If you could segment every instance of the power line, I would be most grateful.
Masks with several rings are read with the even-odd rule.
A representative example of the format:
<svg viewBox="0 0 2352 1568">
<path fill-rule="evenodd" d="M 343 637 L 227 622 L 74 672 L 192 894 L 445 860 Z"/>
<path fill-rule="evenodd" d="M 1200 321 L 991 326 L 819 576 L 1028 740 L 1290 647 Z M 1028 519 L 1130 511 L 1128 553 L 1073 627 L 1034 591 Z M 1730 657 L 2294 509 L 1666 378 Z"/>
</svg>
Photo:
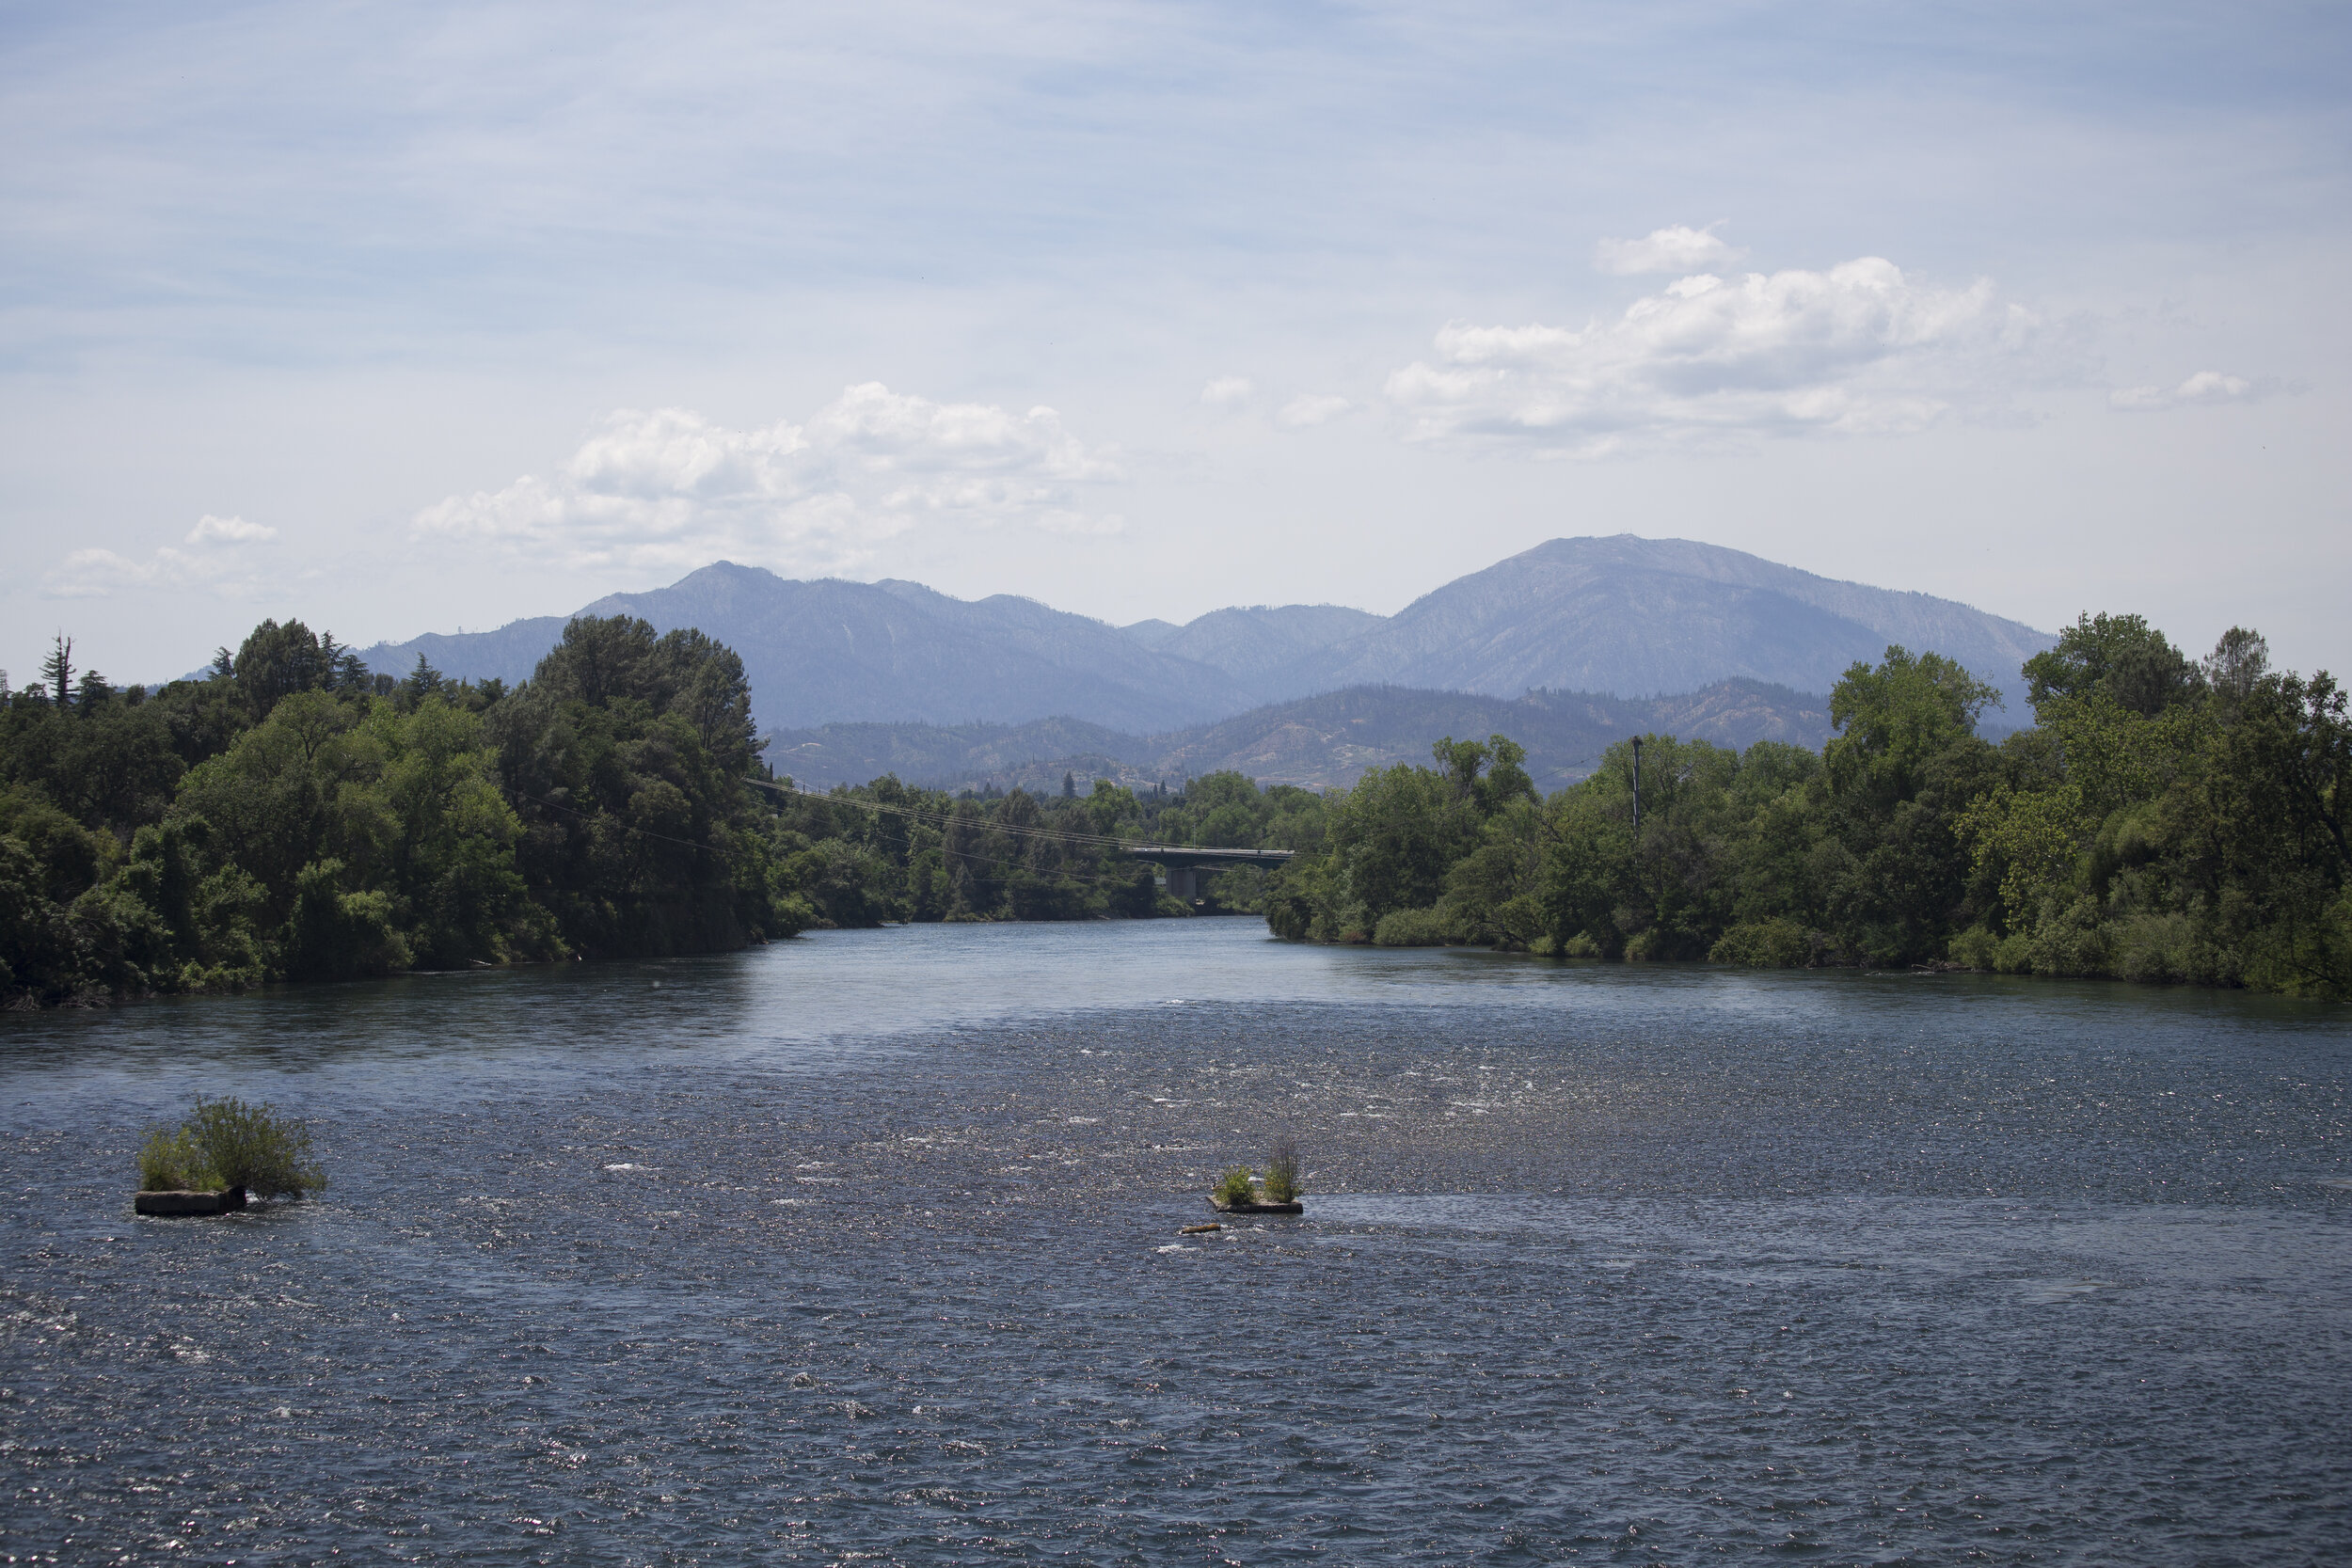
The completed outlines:
<svg viewBox="0 0 2352 1568">
<path fill-rule="evenodd" d="M 941 812 L 815 790 L 795 784 L 787 784 L 753 779 L 745 781 L 755 787 L 832 804 L 850 806 L 899 816 L 929 826 L 945 829 L 959 819 L 952 811 Z M 981 823 L 982 830 L 1099 848 L 1126 850 L 1136 847 L 1114 836 L 1080 833 L 988 819 Z"/>
<path fill-rule="evenodd" d="M 707 850 L 713 847 L 646 830 L 620 820 L 611 811 L 597 814 L 611 818 L 613 826 L 626 832 L 698 850 Z M 983 852 L 952 848 L 943 844 L 938 847 L 943 855 L 985 865 L 996 863 L 1000 857 Z M 516 797 L 593 822 L 594 816 L 574 807 L 516 790 Z M 1133 879 L 1102 875 L 1077 875 L 1057 869 L 1056 876 L 1061 881 L 1095 883 L 1107 882 L 1131 883 Z M 833 800 L 836 798 L 806 791 L 794 791 L 815 799 Z M 878 802 L 861 802 L 850 800 L 842 803 L 882 805 Z M 764 785 L 766 781 L 746 781 Z"/>
<path fill-rule="evenodd" d="M 1007 823 L 994 819 L 985 819 L 974 824 L 977 831 L 997 832 L 1098 850 L 1107 849 L 1131 854 L 1152 852 L 1199 850 L 1212 858 L 1248 855 L 1248 861 L 1234 860 L 1232 863 L 1263 865 L 1288 861 L 1295 851 L 1136 843 L 1106 835 L 1076 833 L 1053 829 Z M 789 784 L 748 777 L 744 781 L 755 787 L 811 800 L 891 814 L 946 832 L 952 823 L 963 819 L 947 813 L 815 790 L 794 784 Z"/>
<path fill-rule="evenodd" d="M 755 787 L 824 802 L 874 810 L 906 816 L 923 824 L 945 827 L 953 815 L 843 796 L 747 777 L 743 782 Z M 516 797 L 589 822 L 601 815 L 625 832 L 701 851 L 710 850 L 715 847 L 676 838 L 622 821 L 610 810 L 592 815 L 572 806 L 517 790 Z M 1096 847 L 1128 848 L 1144 847 L 1105 836 L 1067 833 L 1052 830 L 990 822 L 981 829 Z M 944 843 L 937 847 L 942 855 L 985 866 L 997 864 L 1003 857 L 983 851 L 954 848 Z M 1132 884 L 1133 878 L 1103 874 L 1082 875 L 1055 868 L 1054 877 L 1063 882 Z"/>
<path fill-rule="evenodd" d="M 655 832 L 620 820 L 616 815 L 608 810 L 596 814 L 610 817 L 614 825 L 624 832 L 699 850 L 711 849 L 710 846 Z M 593 821 L 595 817 L 571 806 L 516 790 L 517 797 L 555 810 L 562 811 L 586 821 Z"/>
<path fill-rule="evenodd" d="M 742 781 L 754 787 L 829 804 L 852 807 L 898 816 L 944 831 L 959 819 L 952 814 L 814 790 L 799 785 L 748 778 Z M 1099 850 L 1111 849 L 1126 852 L 1143 848 L 1184 848 L 1193 847 L 1138 845 L 1106 835 L 1074 833 L 1057 830 L 984 819 L 972 825 L 977 830 Z M 621 820 L 609 810 L 593 815 L 565 804 L 517 790 L 516 797 L 592 823 L 598 815 L 609 818 L 621 832 L 697 850 L 711 850 L 712 846 L 666 835 Z M 988 863 L 1002 858 L 983 851 L 954 848 L 942 842 L 940 852 L 969 862 Z M 1064 880 L 1098 881 L 1114 879 L 1098 876 L 1083 877 L 1057 871 Z"/>
</svg>

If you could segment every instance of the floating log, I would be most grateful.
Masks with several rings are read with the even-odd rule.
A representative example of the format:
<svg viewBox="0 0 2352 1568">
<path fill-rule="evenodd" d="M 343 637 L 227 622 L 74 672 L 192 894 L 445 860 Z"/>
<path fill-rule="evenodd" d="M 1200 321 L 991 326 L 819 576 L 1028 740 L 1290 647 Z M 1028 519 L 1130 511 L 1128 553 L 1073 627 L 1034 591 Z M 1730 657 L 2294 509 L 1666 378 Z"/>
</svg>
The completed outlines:
<svg viewBox="0 0 2352 1568">
<path fill-rule="evenodd" d="M 248 1196 L 243 1187 L 230 1187 L 215 1191 L 188 1190 L 143 1191 L 134 1196 L 134 1212 L 140 1215 L 169 1216 L 207 1215 L 246 1209 Z"/>
</svg>

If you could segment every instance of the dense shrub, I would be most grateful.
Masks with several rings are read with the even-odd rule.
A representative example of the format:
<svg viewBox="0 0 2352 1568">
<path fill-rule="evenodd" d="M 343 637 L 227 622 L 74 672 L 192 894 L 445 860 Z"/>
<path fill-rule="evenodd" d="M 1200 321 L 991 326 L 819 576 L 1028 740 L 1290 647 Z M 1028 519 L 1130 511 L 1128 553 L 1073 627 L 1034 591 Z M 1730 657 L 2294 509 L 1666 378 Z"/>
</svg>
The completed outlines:
<svg viewBox="0 0 2352 1568">
<path fill-rule="evenodd" d="M 1820 945 L 1815 935 L 1792 920 L 1777 917 L 1769 920 L 1742 922 L 1729 927 L 1708 954 L 1713 962 L 1757 968 L 1800 968 L 1815 961 Z"/>
<path fill-rule="evenodd" d="M 185 1127 L 151 1129 L 138 1157 L 142 1191 L 214 1190 L 225 1185 L 214 1172 L 205 1154 Z"/>
<path fill-rule="evenodd" d="M 1373 942 L 1383 947 L 1418 947 L 1441 945 L 1454 939 L 1447 913 L 1439 908 L 1431 908 L 1395 911 L 1382 917 L 1375 929 Z"/>
<path fill-rule="evenodd" d="M 310 1132 L 298 1123 L 278 1115 L 269 1103 L 250 1104 L 231 1096 L 213 1101 L 199 1096 L 189 1117 L 177 1129 L 159 1128 L 150 1132 L 139 1157 L 142 1188 L 148 1191 L 241 1188 L 253 1196 L 299 1196 L 321 1189 L 326 1180 L 311 1155 Z"/>
</svg>

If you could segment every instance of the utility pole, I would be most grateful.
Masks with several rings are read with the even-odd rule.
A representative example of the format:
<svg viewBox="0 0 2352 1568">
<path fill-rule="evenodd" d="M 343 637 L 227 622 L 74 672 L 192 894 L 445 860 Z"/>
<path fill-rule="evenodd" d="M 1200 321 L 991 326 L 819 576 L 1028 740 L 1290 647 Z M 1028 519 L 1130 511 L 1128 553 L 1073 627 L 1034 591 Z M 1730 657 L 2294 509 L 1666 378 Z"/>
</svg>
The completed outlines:
<svg viewBox="0 0 2352 1568">
<path fill-rule="evenodd" d="M 1638 834 L 1640 809 L 1640 765 L 1642 739 L 1638 736 L 1632 739 L 1632 828 Z"/>
</svg>

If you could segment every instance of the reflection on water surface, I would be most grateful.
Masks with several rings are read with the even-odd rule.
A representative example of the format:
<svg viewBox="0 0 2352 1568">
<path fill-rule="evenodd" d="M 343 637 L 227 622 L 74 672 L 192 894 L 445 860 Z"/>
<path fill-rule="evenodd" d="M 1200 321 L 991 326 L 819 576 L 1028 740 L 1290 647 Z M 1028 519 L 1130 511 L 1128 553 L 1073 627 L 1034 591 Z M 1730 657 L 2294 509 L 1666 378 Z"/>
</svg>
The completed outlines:
<svg viewBox="0 0 2352 1568">
<path fill-rule="evenodd" d="M 1254 922 L 833 932 L 729 958 L 433 977 L 0 1022 L 9 1210 L 0 1235 L 0 1554 L 74 1560 L 1663 1560 L 1788 1551 L 1830 1561 L 2312 1561 L 2343 1539 L 2352 1465 L 2339 1391 L 2352 1383 L 2345 1022 L 2340 1010 L 2221 994 L 1940 977 L 1565 967 L 1477 953 L 1307 949 L 1268 942 Z M 265 1097 L 313 1117 L 336 1183 L 321 1202 L 207 1223 L 134 1221 L 123 1196 L 138 1129 L 199 1088 Z M 1310 1157 L 1310 1213 L 1186 1238 L 1212 1174 L 1293 1131 Z"/>
</svg>

